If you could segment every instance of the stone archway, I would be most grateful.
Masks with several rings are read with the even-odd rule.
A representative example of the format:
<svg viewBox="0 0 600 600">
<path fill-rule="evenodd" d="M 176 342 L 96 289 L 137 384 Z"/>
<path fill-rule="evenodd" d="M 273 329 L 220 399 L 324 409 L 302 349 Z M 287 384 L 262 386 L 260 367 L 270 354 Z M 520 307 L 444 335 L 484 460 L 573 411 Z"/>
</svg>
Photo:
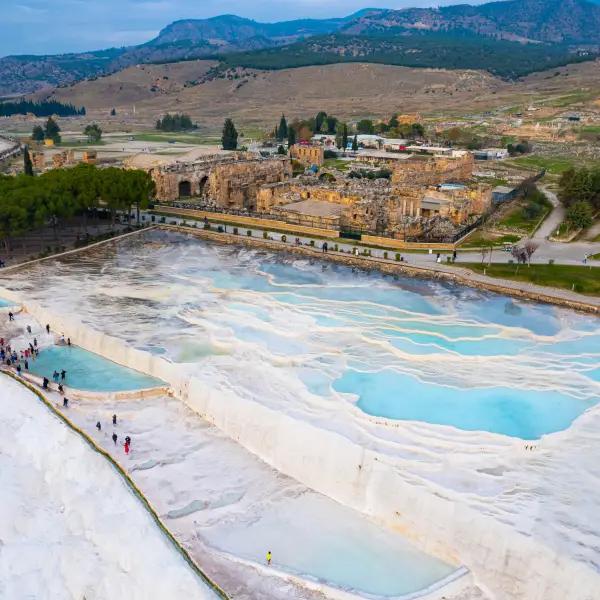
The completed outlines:
<svg viewBox="0 0 600 600">
<path fill-rule="evenodd" d="M 190 181 L 185 180 L 179 182 L 178 187 L 178 194 L 179 198 L 188 198 L 192 196 L 192 189 Z"/>
<path fill-rule="evenodd" d="M 205 194 L 206 189 L 205 189 L 208 182 L 208 176 L 205 176 L 200 179 L 198 187 L 198 196 L 203 197 Z"/>
</svg>

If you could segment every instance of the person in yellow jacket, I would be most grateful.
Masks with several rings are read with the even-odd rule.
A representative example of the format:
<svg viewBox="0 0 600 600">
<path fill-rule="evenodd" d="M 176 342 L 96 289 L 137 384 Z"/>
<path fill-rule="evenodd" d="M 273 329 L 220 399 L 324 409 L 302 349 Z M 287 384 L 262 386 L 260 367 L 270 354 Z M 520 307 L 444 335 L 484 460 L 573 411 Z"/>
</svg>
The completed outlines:
<svg viewBox="0 0 600 600">
<path fill-rule="evenodd" d="M 270 566 L 271 564 L 272 559 L 272 555 L 271 551 L 268 551 L 266 555 L 266 560 L 268 565 Z"/>
</svg>

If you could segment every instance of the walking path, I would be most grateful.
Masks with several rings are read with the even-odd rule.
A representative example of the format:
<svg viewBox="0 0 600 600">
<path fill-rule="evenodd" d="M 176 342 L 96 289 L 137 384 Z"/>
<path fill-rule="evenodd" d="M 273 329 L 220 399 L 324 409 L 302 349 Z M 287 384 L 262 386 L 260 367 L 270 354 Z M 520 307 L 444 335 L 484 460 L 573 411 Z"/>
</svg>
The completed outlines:
<svg viewBox="0 0 600 600">
<path fill-rule="evenodd" d="M 554 208 L 538 229 L 533 236 L 536 241 L 541 240 L 547 240 L 548 237 L 557 230 L 565 218 L 566 213 L 565 208 L 558 198 L 556 194 L 547 188 L 541 188 Z"/>
</svg>

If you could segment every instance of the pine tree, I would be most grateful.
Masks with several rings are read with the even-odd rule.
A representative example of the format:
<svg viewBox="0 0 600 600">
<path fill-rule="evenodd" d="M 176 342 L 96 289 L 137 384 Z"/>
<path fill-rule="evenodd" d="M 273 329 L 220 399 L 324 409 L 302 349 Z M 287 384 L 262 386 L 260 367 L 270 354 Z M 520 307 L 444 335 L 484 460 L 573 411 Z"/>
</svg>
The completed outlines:
<svg viewBox="0 0 600 600">
<path fill-rule="evenodd" d="M 345 122 L 343 126 L 342 139 L 342 147 L 344 151 L 346 151 L 348 143 L 348 128 L 346 123 Z"/>
<path fill-rule="evenodd" d="M 25 175 L 32 176 L 34 175 L 32 162 L 28 147 L 26 145 L 24 148 L 24 171 Z"/>
<path fill-rule="evenodd" d="M 282 114 L 279 126 L 277 130 L 277 137 L 278 141 L 282 141 L 288 138 L 288 127 L 285 115 Z"/>
<path fill-rule="evenodd" d="M 224 150 L 236 150 L 238 143 L 238 133 L 234 125 L 233 121 L 229 118 L 227 118 L 224 123 L 223 131 L 222 136 L 222 146 Z"/>
<path fill-rule="evenodd" d="M 353 139 L 352 146 L 352 150 L 356 152 L 357 150 L 358 152 L 358 139 L 356 134 Z"/>
<path fill-rule="evenodd" d="M 56 143 L 60 143 L 61 139 L 60 132 L 60 128 L 56 122 L 52 117 L 49 117 L 46 123 L 45 132 L 45 138 L 53 140 Z"/>
<path fill-rule="evenodd" d="M 114 108 L 112 108 L 110 114 L 110 116 L 116 116 L 116 109 Z"/>
<path fill-rule="evenodd" d="M 37 125 L 33 127 L 32 136 L 31 136 L 33 141 L 39 142 L 43 141 L 45 136 L 44 131 L 44 130 L 41 126 Z"/>
</svg>

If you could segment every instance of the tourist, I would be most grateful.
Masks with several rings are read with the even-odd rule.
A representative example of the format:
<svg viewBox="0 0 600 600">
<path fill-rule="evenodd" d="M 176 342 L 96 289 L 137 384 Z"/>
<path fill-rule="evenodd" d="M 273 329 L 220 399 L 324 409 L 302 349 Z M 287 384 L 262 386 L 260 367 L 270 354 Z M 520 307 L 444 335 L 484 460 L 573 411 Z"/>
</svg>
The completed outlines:
<svg viewBox="0 0 600 600">
<path fill-rule="evenodd" d="M 48 390 L 49 382 L 49 380 L 45 377 L 44 376 L 42 386 L 44 390 Z"/>
<path fill-rule="evenodd" d="M 38 342 L 37 343 L 37 338 L 34 337 L 34 339 L 33 344 L 35 348 L 37 348 Z"/>
<path fill-rule="evenodd" d="M 21 374 L 21 366 L 18 362 L 16 367 L 17 375 L 20 376 Z"/>
<path fill-rule="evenodd" d="M 29 364 L 27 359 L 25 359 L 24 364 L 24 366 L 25 370 L 29 370 Z"/>
<path fill-rule="evenodd" d="M 66 372 L 63 368 L 60 373 L 61 381 L 64 381 L 66 377 Z"/>
<path fill-rule="evenodd" d="M 14 321 L 14 314 L 11 312 L 8 313 L 9 317 L 9 321 Z"/>
<path fill-rule="evenodd" d="M 64 408 L 68 408 L 68 405 L 69 401 L 65 396 L 63 399 L 63 406 Z"/>
<path fill-rule="evenodd" d="M 112 423 L 115 427 L 117 424 L 117 418 L 116 414 L 113 414 L 112 419 Z"/>
<path fill-rule="evenodd" d="M 30 325 L 28 325 L 27 328 L 27 333 L 30 334 L 32 333 L 32 329 Z"/>
<path fill-rule="evenodd" d="M 131 445 L 131 440 L 130 436 L 126 436 L 125 439 L 125 441 L 128 446 Z"/>
<path fill-rule="evenodd" d="M 124 445 L 124 450 L 126 454 L 129 454 L 130 448 L 129 443 L 126 441 Z"/>
<path fill-rule="evenodd" d="M 60 385 L 59 383 L 58 388 L 58 392 L 62 395 L 64 393 L 64 389 L 61 383 Z"/>
<path fill-rule="evenodd" d="M 47 323 L 46 328 L 47 334 L 51 333 L 50 332 L 50 325 L 48 324 Z"/>
<path fill-rule="evenodd" d="M 70 346 L 71 346 L 71 342 L 70 338 L 67 338 L 67 345 Z"/>
<path fill-rule="evenodd" d="M 322 244 L 322 251 L 323 253 L 327 253 L 328 249 L 327 241 Z"/>
<path fill-rule="evenodd" d="M 54 382 L 57 383 L 58 383 L 59 379 L 59 373 L 55 370 L 53 373 L 52 377 Z"/>
<path fill-rule="evenodd" d="M 270 566 L 271 564 L 272 558 L 272 554 L 270 550 L 269 550 L 266 555 L 266 560 L 268 565 Z"/>
<path fill-rule="evenodd" d="M 453 252 L 453 262 L 456 262 L 457 255 L 457 251 L 455 249 Z"/>
<path fill-rule="evenodd" d="M 63 345 L 65 344 L 65 339 L 64 334 L 61 334 L 60 340 L 60 344 Z"/>
<path fill-rule="evenodd" d="M 112 439 L 114 443 L 115 447 L 116 446 L 118 438 L 117 434 L 115 433 L 112 434 Z"/>
<path fill-rule="evenodd" d="M 101 431 L 101 423 L 98 421 L 96 425 L 97 430 L 100 431 Z"/>
</svg>

